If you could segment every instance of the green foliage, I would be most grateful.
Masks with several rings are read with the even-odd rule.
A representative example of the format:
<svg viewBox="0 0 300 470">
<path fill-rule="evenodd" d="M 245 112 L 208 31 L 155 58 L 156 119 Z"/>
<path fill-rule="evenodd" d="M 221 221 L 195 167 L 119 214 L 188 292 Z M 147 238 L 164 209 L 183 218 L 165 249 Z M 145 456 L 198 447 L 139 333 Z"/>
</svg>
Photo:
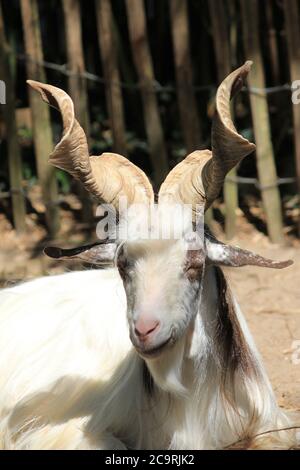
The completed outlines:
<svg viewBox="0 0 300 470">
<path fill-rule="evenodd" d="M 29 147 L 32 143 L 33 138 L 32 129 L 30 129 L 24 126 L 18 128 L 18 138 L 21 145 L 25 147 Z"/>
<path fill-rule="evenodd" d="M 37 178 L 35 174 L 33 172 L 32 168 L 28 162 L 23 162 L 23 168 L 22 170 L 25 180 L 29 182 L 29 185 L 33 185 L 33 184 L 37 183 Z"/>
<path fill-rule="evenodd" d="M 253 129 L 251 128 L 244 128 L 246 129 L 239 130 L 240 134 L 245 138 L 252 142 L 254 141 L 254 136 Z"/>
<path fill-rule="evenodd" d="M 56 171 L 56 178 L 59 185 L 59 189 L 62 193 L 66 194 L 70 192 L 71 186 L 71 178 L 65 171 L 58 169 Z"/>
</svg>

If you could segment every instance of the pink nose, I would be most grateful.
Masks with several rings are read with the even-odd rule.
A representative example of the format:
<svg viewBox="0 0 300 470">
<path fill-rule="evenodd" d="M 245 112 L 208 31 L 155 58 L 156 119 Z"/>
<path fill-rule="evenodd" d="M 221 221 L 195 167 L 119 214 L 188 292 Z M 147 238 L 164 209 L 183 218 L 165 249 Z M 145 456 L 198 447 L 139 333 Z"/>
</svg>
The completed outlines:
<svg viewBox="0 0 300 470">
<path fill-rule="evenodd" d="M 160 323 L 157 319 L 150 318 L 140 317 L 136 323 L 135 326 L 135 333 L 139 338 L 139 339 L 143 341 L 148 338 L 151 334 L 158 330 Z"/>
</svg>

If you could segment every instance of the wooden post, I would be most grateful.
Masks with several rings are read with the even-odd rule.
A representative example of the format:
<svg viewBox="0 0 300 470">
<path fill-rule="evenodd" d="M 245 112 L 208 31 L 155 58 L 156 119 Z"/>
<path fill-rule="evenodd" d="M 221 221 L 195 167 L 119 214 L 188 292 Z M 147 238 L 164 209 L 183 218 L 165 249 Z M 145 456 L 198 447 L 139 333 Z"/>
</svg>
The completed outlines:
<svg viewBox="0 0 300 470">
<path fill-rule="evenodd" d="M 4 21 L 1 3 L 0 4 L 0 68 L 1 72 L 0 79 L 4 81 L 6 93 L 6 104 L 0 104 L 6 128 L 6 137 L 7 143 L 8 161 L 10 188 L 12 192 L 12 212 L 14 227 L 19 234 L 25 230 L 25 223 L 26 209 L 24 197 L 22 193 L 22 164 L 21 153 L 18 138 L 15 109 L 15 101 L 14 80 L 11 72 L 10 61 L 9 57 L 11 52 L 7 43 L 5 34 Z"/>
<path fill-rule="evenodd" d="M 65 23 L 68 66 L 72 73 L 69 77 L 69 92 L 74 102 L 75 114 L 86 134 L 89 141 L 90 123 L 88 111 L 88 97 L 86 80 L 82 75 L 85 70 L 85 63 L 82 42 L 82 33 L 81 22 L 80 5 L 78 0 L 63 0 L 64 19 Z M 88 193 L 79 182 L 76 185 L 77 192 L 82 204 L 81 214 L 83 222 L 90 223 L 93 217 L 91 198 Z"/>
<path fill-rule="evenodd" d="M 226 20 L 227 17 L 224 4 L 224 0 L 210 0 L 209 3 L 215 53 L 217 65 L 218 81 L 221 82 L 231 71 L 231 56 L 228 27 Z M 234 180 L 236 177 L 237 173 L 235 168 L 233 168 L 225 179 L 223 192 L 226 212 L 225 217 L 225 230 L 226 238 L 229 239 L 233 238 L 236 232 L 236 215 L 238 204 L 238 185 Z"/>
<path fill-rule="evenodd" d="M 262 187 L 262 197 L 267 223 L 269 237 L 273 243 L 283 243 L 284 241 L 280 195 L 277 183 L 277 178 L 274 154 L 271 139 L 270 123 L 269 119 L 267 97 L 265 92 L 262 91 L 258 93 L 250 93 L 250 100 L 257 151 L 256 150 L 259 180 Z M 259 39 L 258 14 L 258 6 L 256 0 L 241 0 L 242 10 L 243 35 L 246 58 L 254 62 L 251 72 L 248 77 L 248 83 L 250 87 L 261 89 L 265 89 L 265 78 L 260 46 Z"/>
<path fill-rule="evenodd" d="M 75 113 L 88 138 L 89 138 L 90 126 L 88 111 L 88 106 L 87 85 L 86 80 L 82 75 L 85 71 L 85 64 L 82 43 L 82 31 L 81 24 L 80 5 L 78 0 L 63 0 L 64 19 L 65 23 L 68 67 L 71 71 L 72 75 L 69 76 L 69 91 L 74 103 Z"/>
<path fill-rule="evenodd" d="M 129 33 L 134 61 L 140 82 L 144 113 L 146 131 L 150 149 L 150 155 L 153 168 L 154 185 L 156 190 L 168 172 L 168 162 L 159 110 L 156 96 L 153 84 L 155 79 L 154 75 L 153 66 L 148 43 L 144 5 L 143 0 L 126 0 L 126 4 Z"/>
<path fill-rule="evenodd" d="M 285 29 L 287 37 L 287 41 L 290 66 L 290 77 L 291 81 L 300 80 L 300 32 L 299 28 L 300 22 L 300 18 L 298 6 L 298 2 L 295 0 L 285 0 L 284 4 L 286 28 Z M 293 109 L 294 140 L 296 170 L 298 191 L 300 195 L 300 104 L 292 103 Z M 300 216 L 298 219 L 298 233 L 300 236 Z"/>
<path fill-rule="evenodd" d="M 57 231 L 59 227 L 59 223 L 58 218 L 59 214 L 57 204 L 58 194 L 54 168 L 48 164 L 48 158 L 53 149 L 53 143 L 49 109 L 34 90 L 29 89 L 29 98 L 32 115 L 33 127 L 33 135 L 39 182 L 42 189 L 44 202 L 46 207 L 46 224 L 50 235 L 54 235 Z M 21 0 L 21 8 L 25 46 L 26 53 L 28 57 L 27 63 L 27 77 L 36 81 L 46 82 L 46 78 L 44 68 L 39 64 L 43 59 L 43 55 L 39 17 L 37 0 Z"/>
<path fill-rule="evenodd" d="M 202 143 L 200 125 L 193 87 L 192 67 L 190 55 L 189 33 L 188 14 L 188 6 L 186 0 L 169 0 L 171 19 L 172 33 L 176 76 L 178 101 L 182 128 L 186 147 L 188 153 L 200 148 Z"/>
<path fill-rule="evenodd" d="M 218 80 L 221 81 L 231 72 L 230 47 L 229 40 L 229 33 L 228 29 L 226 13 L 225 9 L 224 0 L 210 0 L 209 3 L 210 14 L 215 54 L 216 62 L 217 66 Z"/>
<path fill-rule="evenodd" d="M 96 0 L 98 38 L 102 61 L 105 80 L 106 97 L 109 116 L 110 118 L 113 136 L 113 150 L 123 155 L 127 155 L 126 146 L 126 141 L 123 104 L 119 70 L 118 65 L 116 45 L 111 5 L 110 0 Z"/>
<path fill-rule="evenodd" d="M 269 47 L 270 58 L 270 62 L 272 74 L 273 81 L 275 85 L 279 84 L 280 78 L 280 73 L 278 55 L 277 50 L 276 31 L 274 27 L 274 22 L 273 11 L 272 7 L 273 1 L 271 0 L 265 0 L 266 8 L 266 19 L 268 31 L 267 30 Z"/>
</svg>

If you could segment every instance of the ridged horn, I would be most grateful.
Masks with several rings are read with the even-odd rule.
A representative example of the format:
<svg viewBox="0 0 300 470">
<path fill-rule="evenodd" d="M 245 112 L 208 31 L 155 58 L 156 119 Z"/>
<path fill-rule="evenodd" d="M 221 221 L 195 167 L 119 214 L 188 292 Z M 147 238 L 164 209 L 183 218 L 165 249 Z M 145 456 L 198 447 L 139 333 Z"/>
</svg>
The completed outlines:
<svg viewBox="0 0 300 470">
<path fill-rule="evenodd" d="M 154 199 L 153 190 L 149 180 L 143 171 L 123 156 L 112 153 L 104 153 L 99 156 L 89 156 L 88 146 L 85 133 L 75 117 L 73 101 L 67 93 L 54 86 L 34 81 L 28 79 L 27 83 L 34 89 L 39 92 L 43 100 L 49 105 L 59 110 L 61 114 L 63 123 L 63 135 L 60 141 L 55 147 L 49 158 L 51 164 L 66 171 L 81 182 L 87 190 L 101 203 L 111 203 L 117 210 L 119 198 L 123 195 L 127 197 L 128 204 L 139 203 L 152 203 Z"/>
<path fill-rule="evenodd" d="M 208 150 L 196 151 L 189 155 L 170 172 L 161 187 L 159 193 L 159 202 L 169 202 L 173 201 L 188 204 L 197 205 L 205 205 L 206 210 L 218 195 L 222 187 L 226 174 L 242 160 L 246 156 L 255 150 L 255 145 L 246 139 L 238 133 L 232 121 L 230 110 L 230 100 L 242 87 L 253 62 L 247 61 L 243 66 L 237 69 L 224 79 L 217 91 L 216 100 L 216 109 L 213 121 L 212 130 L 212 152 Z"/>
</svg>

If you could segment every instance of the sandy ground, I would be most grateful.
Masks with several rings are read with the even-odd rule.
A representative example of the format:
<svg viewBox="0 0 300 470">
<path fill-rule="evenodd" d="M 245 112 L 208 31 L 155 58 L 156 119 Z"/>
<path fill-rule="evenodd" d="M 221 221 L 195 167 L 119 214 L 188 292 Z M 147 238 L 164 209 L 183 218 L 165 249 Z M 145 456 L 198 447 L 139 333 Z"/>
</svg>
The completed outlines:
<svg viewBox="0 0 300 470">
<path fill-rule="evenodd" d="M 280 405 L 287 409 L 300 411 L 300 250 L 299 241 L 287 240 L 288 247 L 281 247 L 270 244 L 267 238 L 242 218 L 240 218 L 238 236 L 232 243 L 254 251 L 264 256 L 279 260 L 290 259 L 294 260 L 294 265 L 283 270 L 272 270 L 264 268 L 248 267 L 236 269 L 232 268 L 226 270 L 232 289 L 235 293 L 241 306 L 262 357 Z M 50 274 L 62 272 L 69 269 L 76 269 L 76 265 L 62 262 L 54 262 L 42 254 L 42 248 L 47 244 L 44 229 L 37 226 L 33 216 L 29 216 L 27 223 L 28 227 L 28 233 L 18 238 L 4 215 L 0 213 L 0 286 L 6 286 L 20 280 L 34 277 L 44 274 Z M 64 246 L 77 246 L 84 242 L 89 241 L 85 231 L 81 227 L 74 229 L 74 221 L 69 211 L 62 211 L 63 224 L 58 243 Z"/>
<path fill-rule="evenodd" d="M 236 269 L 232 268 L 227 271 L 231 286 L 236 295 L 262 357 L 279 403 L 282 407 L 300 411 L 300 250 L 293 248 L 270 248 L 257 246 L 256 244 L 239 244 L 245 248 L 254 250 L 267 257 L 280 260 L 293 259 L 294 265 L 283 270 L 272 270 L 265 268 L 247 267 Z"/>
</svg>

